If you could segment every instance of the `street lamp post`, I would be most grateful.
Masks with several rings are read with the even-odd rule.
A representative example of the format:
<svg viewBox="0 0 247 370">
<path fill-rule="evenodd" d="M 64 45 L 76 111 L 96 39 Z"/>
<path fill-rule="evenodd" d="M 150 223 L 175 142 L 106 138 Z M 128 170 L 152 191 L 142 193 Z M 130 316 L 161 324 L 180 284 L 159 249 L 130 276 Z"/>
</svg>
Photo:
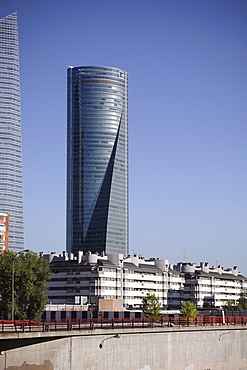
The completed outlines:
<svg viewBox="0 0 247 370">
<path fill-rule="evenodd" d="M 120 338 L 120 334 L 114 334 L 116 335 L 103 339 L 102 341 L 99 345 L 99 348 L 102 349 L 103 347 L 104 342 L 107 340 L 114 338 L 119 339 Z"/>
<path fill-rule="evenodd" d="M 27 250 L 20 251 L 17 253 L 15 255 L 13 259 L 12 266 L 12 306 L 11 315 L 11 319 L 14 320 L 14 263 L 16 258 L 20 253 L 25 252 L 29 252 L 28 248 Z"/>
</svg>

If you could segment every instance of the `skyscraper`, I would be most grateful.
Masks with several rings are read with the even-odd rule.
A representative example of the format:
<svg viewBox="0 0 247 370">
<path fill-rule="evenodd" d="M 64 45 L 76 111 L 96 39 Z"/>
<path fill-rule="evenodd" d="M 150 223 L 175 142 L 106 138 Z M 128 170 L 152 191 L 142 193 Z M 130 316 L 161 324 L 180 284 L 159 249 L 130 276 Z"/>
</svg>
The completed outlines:
<svg viewBox="0 0 247 370">
<path fill-rule="evenodd" d="M 80 250 L 85 251 L 128 254 L 128 73 L 120 69 L 108 67 L 70 67 L 67 71 L 68 80 L 67 143 L 67 250 L 73 252 Z"/>
<path fill-rule="evenodd" d="M 20 104 L 20 87 L 19 64 L 18 35 L 17 12 L 0 19 L 0 213 L 9 213 L 9 249 L 16 252 L 23 250 L 24 244 L 23 213 L 23 197 L 22 174 L 22 150 L 21 127 Z"/>
</svg>

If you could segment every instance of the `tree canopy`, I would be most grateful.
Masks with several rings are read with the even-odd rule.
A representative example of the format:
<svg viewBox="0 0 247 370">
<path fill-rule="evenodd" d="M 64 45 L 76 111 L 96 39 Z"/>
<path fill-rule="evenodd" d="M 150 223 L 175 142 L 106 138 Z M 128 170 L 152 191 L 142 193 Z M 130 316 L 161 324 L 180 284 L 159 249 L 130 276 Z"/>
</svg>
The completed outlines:
<svg viewBox="0 0 247 370">
<path fill-rule="evenodd" d="M 161 315 L 160 310 L 161 312 L 161 305 L 159 302 L 159 300 L 154 294 L 148 293 L 147 296 L 142 299 L 143 311 L 146 317 L 160 317 Z"/>
<path fill-rule="evenodd" d="M 228 301 L 226 305 L 223 307 L 225 310 L 236 311 L 240 311 L 247 310 L 247 292 L 245 291 L 240 293 L 240 296 L 237 302 L 233 301 Z"/>
<path fill-rule="evenodd" d="M 193 302 L 189 301 L 183 301 L 181 307 L 181 315 L 184 317 L 196 317 L 198 315 L 198 311 L 196 310 L 196 306 Z"/>
<path fill-rule="evenodd" d="M 29 252 L 17 254 L 10 251 L 5 251 L 0 254 L 0 312 L 2 317 L 6 318 L 10 317 L 12 305 L 12 279 L 13 265 L 14 267 L 14 319 L 40 319 L 48 300 L 46 293 L 47 288 L 47 282 L 50 278 L 50 270 L 49 263 L 44 258 L 33 252 Z"/>
</svg>

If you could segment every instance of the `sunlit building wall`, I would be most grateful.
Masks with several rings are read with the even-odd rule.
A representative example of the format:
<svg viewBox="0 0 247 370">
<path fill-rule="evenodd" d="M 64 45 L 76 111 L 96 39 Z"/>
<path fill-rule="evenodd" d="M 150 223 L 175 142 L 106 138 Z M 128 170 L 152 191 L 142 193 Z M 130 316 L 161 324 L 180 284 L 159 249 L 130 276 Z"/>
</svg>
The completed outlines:
<svg viewBox="0 0 247 370">
<path fill-rule="evenodd" d="M 9 214 L 5 213 L 0 213 L 0 251 L 6 251 L 8 250 L 9 238 Z"/>
</svg>

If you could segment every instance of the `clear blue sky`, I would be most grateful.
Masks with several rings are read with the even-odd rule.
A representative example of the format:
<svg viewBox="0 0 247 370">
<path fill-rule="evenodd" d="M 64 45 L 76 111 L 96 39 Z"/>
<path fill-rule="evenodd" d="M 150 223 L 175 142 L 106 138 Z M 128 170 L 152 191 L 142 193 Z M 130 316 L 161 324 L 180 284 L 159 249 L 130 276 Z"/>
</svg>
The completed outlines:
<svg viewBox="0 0 247 370">
<path fill-rule="evenodd" d="M 247 67 L 247 0 L 104 0 L 1 0 L 0 18 L 18 10 L 21 68 L 21 84 L 23 140 L 25 239 L 25 248 L 37 251 L 61 252 L 65 247 L 66 147 L 66 65 L 101 65 L 119 67 L 129 72 L 130 173 L 130 251 L 149 257 L 167 258 L 172 263 L 186 260 L 192 262 L 208 261 L 212 265 L 219 264 L 226 268 L 236 265 L 247 275 Z"/>
</svg>

